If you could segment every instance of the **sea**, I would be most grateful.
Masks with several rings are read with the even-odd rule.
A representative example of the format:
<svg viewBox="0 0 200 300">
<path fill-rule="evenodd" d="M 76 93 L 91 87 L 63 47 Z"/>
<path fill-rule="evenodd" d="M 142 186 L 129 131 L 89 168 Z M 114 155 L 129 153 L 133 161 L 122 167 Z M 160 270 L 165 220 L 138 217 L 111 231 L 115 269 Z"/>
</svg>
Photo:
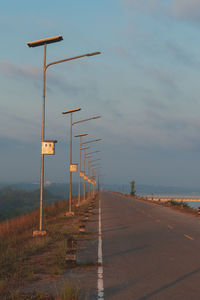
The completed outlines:
<svg viewBox="0 0 200 300">
<path fill-rule="evenodd" d="M 140 194 L 140 196 L 146 197 L 165 198 L 169 198 L 173 200 L 174 199 L 182 199 L 184 203 L 186 203 L 191 207 L 195 209 L 198 209 L 200 206 L 200 201 L 195 201 L 195 199 L 200 199 L 200 194 L 198 195 L 192 195 L 186 194 L 188 195 L 172 194 L 156 194 L 152 193 L 154 194 Z M 184 201 L 184 199 L 194 199 L 194 201 Z"/>
</svg>

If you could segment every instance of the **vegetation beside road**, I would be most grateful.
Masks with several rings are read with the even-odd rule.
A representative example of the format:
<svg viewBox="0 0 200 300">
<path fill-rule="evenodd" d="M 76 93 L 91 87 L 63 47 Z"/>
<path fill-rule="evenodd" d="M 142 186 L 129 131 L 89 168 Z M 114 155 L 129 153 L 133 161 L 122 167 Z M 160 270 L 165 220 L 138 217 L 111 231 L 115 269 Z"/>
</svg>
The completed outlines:
<svg viewBox="0 0 200 300">
<path fill-rule="evenodd" d="M 126 194 L 124 195 L 130 198 L 134 198 L 133 197 L 136 199 L 153 203 L 157 205 L 159 205 L 167 207 L 171 207 L 173 209 L 179 210 L 179 211 L 194 215 L 195 216 L 199 216 L 198 210 L 189 206 L 186 202 L 182 201 L 176 201 L 172 199 L 173 200 L 165 202 L 159 201 L 147 200 L 147 198 L 139 196 L 132 196 L 128 194 Z"/>
<path fill-rule="evenodd" d="M 39 209 L 25 215 L 1 222 L 0 225 L 0 249 L 1 253 L 0 262 L 0 291 L 1 299 L 55 299 L 51 296 L 40 293 L 34 295 L 24 296 L 21 292 L 22 287 L 31 282 L 35 282 L 41 278 L 58 277 L 66 271 L 66 263 L 65 259 L 67 246 L 67 237 L 79 238 L 80 215 L 89 205 L 88 201 L 78 208 L 74 207 L 75 213 L 75 217 L 68 219 L 65 215 L 67 208 L 67 202 L 57 202 L 45 207 L 44 212 L 44 227 L 47 231 L 47 235 L 42 237 L 32 237 L 33 230 L 38 229 L 39 215 Z M 70 298 L 60 295 L 60 299 L 77 299 L 78 289 L 68 283 L 60 293 L 64 295 L 70 294 L 74 296 Z"/>
<path fill-rule="evenodd" d="M 5 187 L 0 190 L 0 221 L 15 217 L 31 211 L 39 207 L 39 201 L 38 201 L 40 193 L 39 189 L 32 191 L 28 191 L 16 189 L 14 189 L 8 186 L 9 187 Z M 44 191 L 44 200 L 47 205 L 51 204 L 57 201 L 63 200 L 63 197 L 55 195 L 51 192 L 46 189 Z"/>
</svg>

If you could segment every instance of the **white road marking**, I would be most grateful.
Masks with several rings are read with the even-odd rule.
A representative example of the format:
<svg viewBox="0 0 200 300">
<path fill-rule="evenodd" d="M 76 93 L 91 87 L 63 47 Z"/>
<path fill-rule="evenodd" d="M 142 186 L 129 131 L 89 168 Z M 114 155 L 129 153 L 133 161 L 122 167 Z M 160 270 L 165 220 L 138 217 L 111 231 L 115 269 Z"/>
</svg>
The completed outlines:
<svg viewBox="0 0 200 300">
<path fill-rule="evenodd" d="M 171 230 L 174 228 L 172 227 L 174 226 L 168 225 L 168 229 L 172 229 Z"/>
<path fill-rule="evenodd" d="M 185 237 L 191 240 L 194 240 L 194 238 L 186 234 L 184 234 Z"/>
<path fill-rule="evenodd" d="M 98 248 L 98 265 L 99 263 L 98 270 L 98 283 L 97 281 L 98 294 L 97 299 L 100 300 L 104 300 L 104 291 L 103 274 L 103 263 L 102 246 L 102 236 L 101 219 L 101 207 L 100 196 L 99 198 L 99 231 Z"/>
</svg>

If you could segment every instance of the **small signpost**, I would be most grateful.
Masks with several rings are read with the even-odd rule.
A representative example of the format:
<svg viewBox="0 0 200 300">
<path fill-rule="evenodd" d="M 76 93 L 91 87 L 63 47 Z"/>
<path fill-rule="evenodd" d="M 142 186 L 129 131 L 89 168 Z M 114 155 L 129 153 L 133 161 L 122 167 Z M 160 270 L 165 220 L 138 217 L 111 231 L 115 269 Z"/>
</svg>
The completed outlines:
<svg viewBox="0 0 200 300">
<path fill-rule="evenodd" d="M 77 172 L 78 168 L 78 164 L 71 164 L 70 167 L 70 172 Z"/>
<path fill-rule="evenodd" d="M 43 142 L 42 143 L 42 154 L 45 155 L 54 155 L 55 153 L 55 143 L 57 143 L 57 141 L 55 140 L 47 140 Z"/>
</svg>

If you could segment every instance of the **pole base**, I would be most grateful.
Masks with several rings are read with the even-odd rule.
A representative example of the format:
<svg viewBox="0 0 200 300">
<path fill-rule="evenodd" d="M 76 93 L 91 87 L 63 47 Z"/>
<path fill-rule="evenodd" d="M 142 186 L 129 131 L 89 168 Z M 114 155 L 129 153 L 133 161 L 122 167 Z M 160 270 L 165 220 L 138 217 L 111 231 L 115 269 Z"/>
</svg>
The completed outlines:
<svg viewBox="0 0 200 300">
<path fill-rule="evenodd" d="M 85 230 L 85 225 L 80 225 L 79 228 L 79 233 L 85 233 L 86 229 Z"/>
<path fill-rule="evenodd" d="M 44 236 L 48 233 L 44 230 L 43 231 L 39 230 L 35 230 L 37 231 L 33 231 L 33 237 Z"/>
<path fill-rule="evenodd" d="M 66 216 L 69 217 L 73 217 L 74 216 L 74 212 L 66 212 Z"/>
</svg>

